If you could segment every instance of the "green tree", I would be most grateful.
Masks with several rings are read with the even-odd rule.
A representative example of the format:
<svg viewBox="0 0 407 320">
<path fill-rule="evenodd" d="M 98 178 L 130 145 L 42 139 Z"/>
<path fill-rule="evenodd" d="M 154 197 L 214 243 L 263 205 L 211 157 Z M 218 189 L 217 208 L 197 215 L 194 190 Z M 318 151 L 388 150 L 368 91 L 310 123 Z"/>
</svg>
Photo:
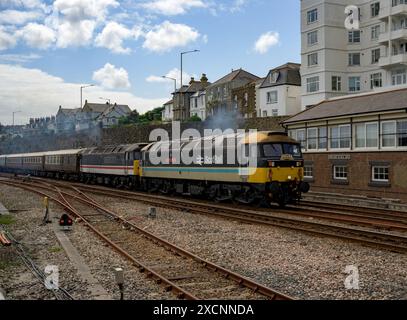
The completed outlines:
<svg viewBox="0 0 407 320">
<path fill-rule="evenodd" d="M 135 124 L 139 123 L 140 119 L 140 115 L 137 110 L 133 110 L 128 116 L 123 117 L 119 119 L 119 126 L 123 126 L 128 125 Z"/>
<path fill-rule="evenodd" d="M 195 115 L 193 115 L 193 116 L 186 120 L 186 122 L 201 122 L 202 120 L 199 116 Z"/>
</svg>

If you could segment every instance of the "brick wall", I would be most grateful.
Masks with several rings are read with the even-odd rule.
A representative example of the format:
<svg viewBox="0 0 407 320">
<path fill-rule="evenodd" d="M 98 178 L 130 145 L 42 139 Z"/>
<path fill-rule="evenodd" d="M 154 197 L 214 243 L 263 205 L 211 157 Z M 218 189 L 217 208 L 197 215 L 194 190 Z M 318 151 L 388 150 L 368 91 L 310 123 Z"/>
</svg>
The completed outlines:
<svg viewBox="0 0 407 320">
<path fill-rule="evenodd" d="M 383 151 L 381 152 L 351 153 L 335 154 L 330 153 L 324 154 L 305 154 L 306 165 L 313 165 L 314 178 L 311 182 L 311 191 L 349 194 L 350 195 L 359 195 L 373 197 L 397 199 L 407 203 L 407 158 L 405 152 L 389 152 Z M 372 165 L 383 165 L 389 167 L 390 180 L 388 184 L 384 183 L 376 183 L 372 182 Z M 348 181 L 335 181 L 333 178 L 333 165 L 346 165 L 348 168 Z"/>
</svg>

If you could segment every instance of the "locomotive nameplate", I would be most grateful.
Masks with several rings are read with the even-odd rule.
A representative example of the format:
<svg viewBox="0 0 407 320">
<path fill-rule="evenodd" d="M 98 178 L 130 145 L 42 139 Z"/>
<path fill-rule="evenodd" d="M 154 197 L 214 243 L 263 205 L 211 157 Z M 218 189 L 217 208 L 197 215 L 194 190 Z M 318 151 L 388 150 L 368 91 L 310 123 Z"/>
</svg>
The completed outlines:
<svg viewBox="0 0 407 320">
<path fill-rule="evenodd" d="M 280 159 L 282 161 L 290 161 L 294 160 L 294 157 L 292 155 L 288 154 L 283 154 Z"/>
</svg>

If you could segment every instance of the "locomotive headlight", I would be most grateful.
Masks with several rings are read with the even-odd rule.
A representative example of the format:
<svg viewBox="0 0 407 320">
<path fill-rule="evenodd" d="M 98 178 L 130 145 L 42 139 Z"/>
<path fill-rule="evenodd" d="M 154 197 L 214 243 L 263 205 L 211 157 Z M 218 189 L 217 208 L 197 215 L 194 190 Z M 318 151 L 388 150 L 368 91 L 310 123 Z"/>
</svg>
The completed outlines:
<svg viewBox="0 0 407 320">
<path fill-rule="evenodd" d="M 292 176 L 288 176 L 288 180 L 292 180 Z"/>
<path fill-rule="evenodd" d="M 302 163 L 301 162 L 297 162 L 297 167 L 301 167 L 302 165 Z"/>
</svg>

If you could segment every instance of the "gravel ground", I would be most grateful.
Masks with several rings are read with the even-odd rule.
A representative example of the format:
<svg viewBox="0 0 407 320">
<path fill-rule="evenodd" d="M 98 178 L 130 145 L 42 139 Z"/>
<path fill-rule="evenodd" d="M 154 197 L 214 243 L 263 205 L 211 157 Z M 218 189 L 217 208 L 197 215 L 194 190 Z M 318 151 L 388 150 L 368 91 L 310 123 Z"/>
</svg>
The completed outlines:
<svg viewBox="0 0 407 320">
<path fill-rule="evenodd" d="M 38 265 L 44 269 L 46 265 L 58 265 L 60 274 L 60 286 L 66 289 L 77 299 L 89 299 L 89 294 L 86 283 L 79 282 L 76 270 L 59 244 L 57 240 L 51 225 L 40 227 L 44 212 L 41 197 L 19 189 L 6 186 L 0 184 L 0 201 L 10 210 L 29 210 L 13 213 L 14 223 L 6 227 L 15 237 L 26 246 L 31 256 Z M 102 243 L 93 233 L 80 224 L 75 224 L 74 229 L 67 234 L 90 268 L 93 275 L 115 300 L 119 298 L 119 293 L 114 279 L 113 268 L 118 267 L 124 268 L 126 281 L 125 290 L 125 299 L 174 299 L 174 294 L 163 292 L 163 287 L 157 285 L 152 281 L 147 279 L 119 255 L 106 247 Z M 7 292 L 7 298 L 19 300 L 54 299 L 53 295 L 40 283 L 15 255 L 13 247 L 0 247 L 0 286 Z M 51 213 L 58 217 L 62 214 L 62 210 L 51 203 Z"/>
<path fill-rule="evenodd" d="M 126 217 L 147 230 L 200 256 L 254 279 L 263 284 L 300 299 L 407 299 L 407 255 L 380 250 L 338 239 L 318 237 L 295 231 L 276 227 L 244 224 L 237 222 L 176 211 L 171 209 L 157 208 L 157 219 L 153 220 L 146 218 L 148 206 L 135 202 L 98 196 L 93 196 L 94 199 Z M 349 274 L 345 273 L 346 266 L 356 266 L 359 272 L 359 290 L 347 290 L 344 283 Z"/>
<path fill-rule="evenodd" d="M 0 185 L 0 201 L 10 210 L 28 210 L 12 213 L 14 222 L 6 227 L 19 242 L 25 246 L 27 252 L 39 267 L 44 270 L 47 265 L 55 265 L 59 267 L 59 284 L 73 295 L 75 299 L 82 299 L 87 297 L 87 284 L 79 282 L 76 275 L 76 270 L 59 244 L 51 225 L 40 226 L 44 213 L 41 198 L 21 190 L 7 187 Z M 42 300 L 55 299 L 55 296 L 48 290 L 44 286 L 26 267 L 15 253 L 13 246 L 9 247 L 0 247 L 0 285 L 6 292 L 8 299 L 23 300 Z M 51 205 L 52 211 L 58 212 L 58 209 Z"/>
</svg>

